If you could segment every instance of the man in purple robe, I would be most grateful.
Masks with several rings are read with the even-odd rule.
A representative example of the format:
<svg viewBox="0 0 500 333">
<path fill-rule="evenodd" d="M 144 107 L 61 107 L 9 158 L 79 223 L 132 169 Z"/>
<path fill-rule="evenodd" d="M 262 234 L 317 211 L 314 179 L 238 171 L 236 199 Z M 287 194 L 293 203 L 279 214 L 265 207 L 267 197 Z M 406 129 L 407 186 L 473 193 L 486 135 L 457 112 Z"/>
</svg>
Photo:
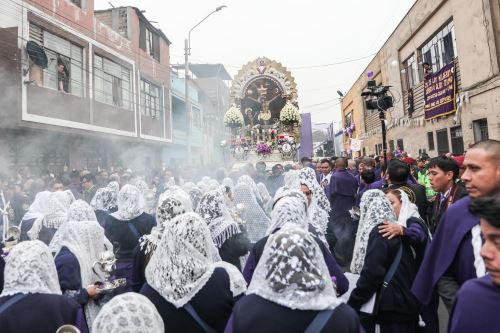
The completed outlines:
<svg viewBox="0 0 500 333">
<path fill-rule="evenodd" d="M 487 197 L 474 200 L 469 204 L 469 209 L 474 216 L 480 218 L 481 231 L 484 238 L 484 242 L 480 253 L 485 263 L 486 269 L 489 274 L 481 278 L 469 280 L 462 287 L 457 294 L 450 318 L 449 333 L 487 332 L 500 332 L 500 322 L 497 318 L 500 306 L 500 196 L 494 197 Z"/>
<path fill-rule="evenodd" d="M 476 144 L 466 153 L 464 163 L 466 169 L 461 179 L 466 185 L 469 195 L 451 205 L 443 215 L 414 282 L 412 291 L 425 308 L 434 301 L 435 291 L 440 295 L 448 310 L 450 310 L 458 290 L 466 281 L 484 275 L 484 264 L 479 255 L 479 250 L 481 246 L 481 238 L 479 226 L 479 219 L 471 214 L 468 209 L 468 205 L 471 199 L 497 195 L 500 193 L 500 141 L 494 140 L 486 140 Z M 426 325 L 426 327 L 434 327 L 437 316 L 433 315 L 434 320 Z"/>
<path fill-rule="evenodd" d="M 339 218 L 349 215 L 349 212 L 356 203 L 356 194 L 359 186 L 358 181 L 355 176 L 350 173 L 346 168 L 346 162 L 344 158 L 338 158 L 336 161 L 336 172 L 331 177 L 331 200 L 329 197 L 331 204 L 331 211 L 330 222 L 335 224 Z"/>
</svg>

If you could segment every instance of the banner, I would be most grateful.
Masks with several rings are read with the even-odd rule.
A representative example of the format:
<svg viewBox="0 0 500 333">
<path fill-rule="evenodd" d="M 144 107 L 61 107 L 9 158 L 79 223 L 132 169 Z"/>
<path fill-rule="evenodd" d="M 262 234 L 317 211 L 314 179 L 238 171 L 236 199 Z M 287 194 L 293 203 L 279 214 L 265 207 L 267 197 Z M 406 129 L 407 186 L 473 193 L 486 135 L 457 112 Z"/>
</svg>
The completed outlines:
<svg viewBox="0 0 500 333">
<path fill-rule="evenodd" d="M 361 148 L 362 140 L 356 139 L 350 139 L 350 147 L 351 151 L 356 152 L 362 151 L 361 150 Z"/>
<path fill-rule="evenodd" d="M 424 104 L 425 119 L 428 120 L 455 112 L 456 110 L 456 102 L 455 98 L 456 90 L 455 67 L 455 63 L 453 62 L 444 67 L 436 73 L 430 75 L 429 79 L 424 81 L 424 98 L 425 106 Z"/>
</svg>

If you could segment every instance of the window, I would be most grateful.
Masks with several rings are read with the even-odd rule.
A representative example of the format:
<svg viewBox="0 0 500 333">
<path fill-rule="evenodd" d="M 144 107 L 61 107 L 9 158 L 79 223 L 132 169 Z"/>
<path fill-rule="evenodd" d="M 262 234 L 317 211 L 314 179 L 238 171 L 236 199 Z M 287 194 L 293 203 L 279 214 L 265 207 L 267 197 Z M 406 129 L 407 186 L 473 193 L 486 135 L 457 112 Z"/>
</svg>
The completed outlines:
<svg viewBox="0 0 500 333">
<path fill-rule="evenodd" d="M 352 111 L 348 113 L 345 117 L 345 126 L 346 128 L 351 126 L 352 122 Z"/>
<path fill-rule="evenodd" d="M 199 108 L 193 106 L 191 110 L 192 110 L 192 123 L 194 127 L 201 127 L 201 112 Z"/>
<path fill-rule="evenodd" d="M 145 116 L 148 116 L 154 119 L 160 119 L 162 116 L 162 98 L 161 91 L 160 87 L 150 83 L 150 82 L 141 79 L 140 85 L 141 91 L 141 100 L 140 104 L 141 114 Z"/>
<path fill-rule="evenodd" d="M 436 72 L 453 61 L 457 54 L 454 24 L 452 21 L 439 31 L 421 48 L 420 52 L 422 64 L 427 63 L 431 65 L 432 72 Z M 422 74 L 421 79 L 425 76 Z"/>
<path fill-rule="evenodd" d="M 37 26 L 30 23 L 30 40 L 37 42 L 43 46 L 48 59 L 48 66 L 44 70 L 37 66 L 33 66 L 30 71 L 30 79 L 38 82 L 38 84 L 44 87 L 62 91 L 73 95 L 80 96 L 84 96 L 83 53 L 83 49 L 79 46 L 48 32 Z"/>
<path fill-rule="evenodd" d="M 389 143 L 389 149 L 390 151 L 394 151 L 395 146 L 394 145 L 394 140 L 390 140 Z"/>
<path fill-rule="evenodd" d="M 427 136 L 428 142 L 429 151 L 431 151 L 435 149 L 434 139 L 433 132 L 427 132 Z"/>
<path fill-rule="evenodd" d="M 488 128 L 488 123 L 486 118 L 485 118 L 473 121 L 473 127 L 474 139 L 475 143 L 489 139 Z"/>
<path fill-rule="evenodd" d="M 154 28 L 149 27 L 149 23 L 145 22 L 141 20 L 140 22 L 139 45 L 139 47 L 143 50 L 149 55 L 158 61 L 160 61 L 159 39 L 159 35 L 154 31 Z"/>
<path fill-rule="evenodd" d="M 442 155 L 445 154 L 449 152 L 449 148 L 448 137 L 447 129 L 442 129 L 437 131 L 436 132 L 438 155 Z"/>
<path fill-rule="evenodd" d="M 94 54 L 94 90 L 95 100 L 104 103 L 130 110 L 132 109 L 131 73 L 129 69 L 106 58 Z"/>
<path fill-rule="evenodd" d="M 81 8 L 82 8 L 82 0 L 71 0 L 72 3 Z"/>
<path fill-rule="evenodd" d="M 397 144 L 396 148 L 401 151 L 404 151 L 404 148 L 403 139 L 399 139 L 397 140 Z"/>
<path fill-rule="evenodd" d="M 461 126 L 457 126 L 459 127 L 450 128 L 450 132 L 452 148 L 452 153 L 456 155 L 462 155 L 464 152 L 464 146 L 462 130 Z"/>
<path fill-rule="evenodd" d="M 415 86 L 419 83 L 418 68 L 417 64 L 414 53 L 413 55 L 406 60 L 403 64 L 404 68 L 403 70 L 404 78 L 405 90 L 409 90 Z"/>
</svg>

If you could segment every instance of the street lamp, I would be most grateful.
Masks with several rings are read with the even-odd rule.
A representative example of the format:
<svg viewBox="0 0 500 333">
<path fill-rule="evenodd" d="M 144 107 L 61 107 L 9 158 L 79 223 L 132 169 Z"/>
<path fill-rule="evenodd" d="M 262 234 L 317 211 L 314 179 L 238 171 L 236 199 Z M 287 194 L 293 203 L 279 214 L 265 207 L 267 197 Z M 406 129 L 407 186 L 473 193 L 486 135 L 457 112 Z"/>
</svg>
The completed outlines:
<svg viewBox="0 0 500 333">
<path fill-rule="evenodd" d="M 189 164 L 191 161 L 191 148 L 192 132 L 191 109 L 189 99 L 189 66 L 190 44 L 190 40 L 191 32 L 209 17 L 213 14 L 227 7 L 226 5 L 221 5 L 223 6 L 218 6 L 215 10 L 211 12 L 189 30 L 188 37 L 185 41 L 185 99 L 186 117 L 187 127 L 186 136 L 187 154 L 187 158 Z"/>
</svg>

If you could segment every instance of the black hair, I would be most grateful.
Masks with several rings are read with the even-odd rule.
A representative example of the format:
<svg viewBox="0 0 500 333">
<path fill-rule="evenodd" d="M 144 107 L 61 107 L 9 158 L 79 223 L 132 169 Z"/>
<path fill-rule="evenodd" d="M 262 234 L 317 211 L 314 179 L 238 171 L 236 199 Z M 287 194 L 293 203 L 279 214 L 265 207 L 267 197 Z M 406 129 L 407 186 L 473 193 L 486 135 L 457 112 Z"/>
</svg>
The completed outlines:
<svg viewBox="0 0 500 333">
<path fill-rule="evenodd" d="M 293 170 L 293 165 L 291 164 L 286 164 L 284 167 L 284 171 L 287 172 L 291 170 L 292 168 Z"/>
<path fill-rule="evenodd" d="M 410 174 L 410 169 L 408 165 L 402 161 L 393 159 L 388 164 L 387 171 L 389 178 L 390 181 L 396 183 L 406 183 Z"/>
<path fill-rule="evenodd" d="M 474 149 L 482 149 L 492 154 L 494 159 L 496 160 L 496 162 L 500 163 L 500 141 L 498 140 L 491 139 L 487 139 L 474 144 L 469 149 L 469 150 Z"/>
<path fill-rule="evenodd" d="M 428 169 L 437 167 L 446 173 L 450 171 L 454 172 L 453 173 L 453 180 L 457 179 L 459 175 L 459 166 L 457 162 L 452 158 L 449 158 L 445 156 L 438 156 L 440 157 L 431 158 L 428 164 Z"/>
<path fill-rule="evenodd" d="M 307 157 L 302 157 L 300 161 L 301 161 L 302 165 L 304 162 L 311 162 L 312 160 L 311 158 L 306 156 Z"/>
<path fill-rule="evenodd" d="M 328 163 L 331 167 L 331 163 L 329 159 L 325 158 L 326 159 L 322 159 L 320 162 L 321 164 L 326 163 Z"/>
<path fill-rule="evenodd" d="M 475 199 L 470 202 L 468 206 L 469 211 L 475 216 L 485 220 L 490 224 L 496 228 L 500 228 L 500 196 L 491 196 L 489 197 L 483 197 Z"/>
<path fill-rule="evenodd" d="M 69 175 L 71 179 L 78 178 L 80 178 L 80 172 L 77 170 L 72 170 Z"/>
<path fill-rule="evenodd" d="M 96 183 L 96 179 L 94 175 L 95 174 L 89 173 L 81 177 L 82 181 L 84 180 L 84 179 L 88 181 L 93 181 L 91 182 Z"/>
<path fill-rule="evenodd" d="M 283 166 L 280 164 L 275 164 L 272 168 L 273 173 L 275 171 L 280 167 L 283 169 Z"/>
<path fill-rule="evenodd" d="M 373 170 L 369 169 L 367 170 L 366 170 L 361 173 L 361 177 L 363 181 L 367 184 L 372 184 L 375 180 L 375 174 Z"/>
</svg>

